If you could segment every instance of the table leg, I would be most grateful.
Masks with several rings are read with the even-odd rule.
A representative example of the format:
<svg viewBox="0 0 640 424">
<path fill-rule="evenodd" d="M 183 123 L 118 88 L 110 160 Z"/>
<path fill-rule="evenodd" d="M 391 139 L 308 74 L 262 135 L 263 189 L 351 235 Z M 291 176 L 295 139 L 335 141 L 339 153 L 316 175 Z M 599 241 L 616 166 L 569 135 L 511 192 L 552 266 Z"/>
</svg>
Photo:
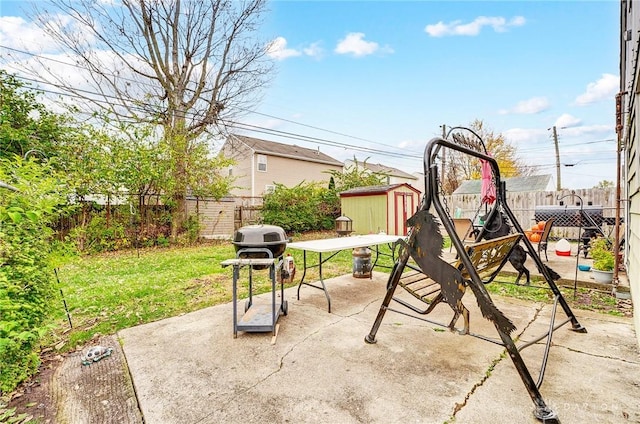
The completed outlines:
<svg viewBox="0 0 640 424">
<path fill-rule="evenodd" d="M 303 284 L 308 286 L 322 290 L 325 294 L 328 304 L 328 312 L 331 313 L 331 300 L 323 280 L 322 269 L 322 264 L 330 259 L 337 254 L 337 252 L 331 255 L 327 258 L 323 260 L 321 251 L 318 253 L 319 257 L 319 261 L 317 265 L 319 269 L 319 279 L 322 287 L 309 283 L 305 283 L 304 280 L 306 273 L 307 268 L 307 264 L 306 249 L 303 252 L 303 275 L 297 289 L 297 295 L 298 301 L 300 298 L 300 289 Z M 313 265 L 309 267 L 317 266 Z"/>
<path fill-rule="evenodd" d="M 322 257 L 322 253 L 319 253 L 319 278 L 322 285 L 322 290 L 324 291 L 328 304 L 328 312 L 331 313 L 331 300 L 325 284 L 323 280 L 322 269 L 322 262 L 323 264 Z"/>
<path fill-rule="evenodd" d="M 297 291 L 297 299 L 300 300 L 300 289 L 304 281 L 306 275 L 307 267 L 307 251 L 303 249 L 303 274 L 299 283 Z"/>
<path fill-rule="evenodd" d="M 379 245 L 375 245 L 376 256 L 374 261 L 371 267 L 371 274 L 370 278 L 372 278 L 373 269 L 374 269 L 378 261 L 379 257 Z"/>
</svg>

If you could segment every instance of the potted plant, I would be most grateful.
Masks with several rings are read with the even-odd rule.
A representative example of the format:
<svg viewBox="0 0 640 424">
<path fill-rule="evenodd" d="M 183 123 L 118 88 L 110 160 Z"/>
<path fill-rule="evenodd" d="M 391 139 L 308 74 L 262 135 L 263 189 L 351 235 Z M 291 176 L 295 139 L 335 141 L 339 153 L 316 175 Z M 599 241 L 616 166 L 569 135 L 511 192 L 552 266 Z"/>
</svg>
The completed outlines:
<svg viewBox="0 0 640 424">
<path fill-rule="evenodd" d="M 615 264 L 615 257 L 610 242 L 604 238 L 596 238 L 590 242 L 590 248 L 593 261 L 592 273 L 596 282 L 608 284 L 612 282 L 613 276 L 613 271 Z"/>
</svg>

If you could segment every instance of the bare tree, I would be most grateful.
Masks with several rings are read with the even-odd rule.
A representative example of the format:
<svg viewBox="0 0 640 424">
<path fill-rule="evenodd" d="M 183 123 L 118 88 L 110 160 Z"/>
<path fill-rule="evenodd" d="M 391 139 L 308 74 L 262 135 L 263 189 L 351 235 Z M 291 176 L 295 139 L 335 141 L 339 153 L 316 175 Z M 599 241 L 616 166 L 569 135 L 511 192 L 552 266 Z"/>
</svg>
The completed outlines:
<svg viewBox="0 0 640 424">
<path fill-rule="evenodd" d="M 266 0 L 122 0 L 115 2 L 92 0 L 49 0 L 55 10 L 42 10 L 42 4 L 38 4 L 34 17 L 44 30 L 61 46 L 72 62 L 75 72 L 62 74 L 48 65 L 48 78 L 59 87 L 97 108 L 111 119 L 157 125 L 161 130 L 160 137 L 168 149 L 171 173 L 166 189 L 174 207 L 172 233 L 174 237 L 184 220 L 185 199 L 190 179 L 189 163 L 195 163 L 192 156 L 203 150 L 198 147 L 208 135 L 225 133 L 223 123 L 255 103 L 272 70 L 272 64 L 266 55 L 268 45 L 257 38 L 257 30 L 266 7 Z"/>
<path fill-rule="evenodd" d="M 494 134 L 493 130 L 487 128 L 481 120 L 475 120 L 470 124 L 469 128 L 482 139 L 488 153 L 497 160 L 502 178 L 533 175 L 538 169 L 525 164 L 517 155 L 517 149 L 501 134 Z M 447 150 L 445 176 L 443 183 L 443 190 L 446 194 L 450 194 L 465 180 L 481 179 L 481 165 L 478 159 L 453 150 Z M 471 144 L 478 144 L 478 138 L 468 131 L 455 131 L 456 136 Z"/>
</svg>

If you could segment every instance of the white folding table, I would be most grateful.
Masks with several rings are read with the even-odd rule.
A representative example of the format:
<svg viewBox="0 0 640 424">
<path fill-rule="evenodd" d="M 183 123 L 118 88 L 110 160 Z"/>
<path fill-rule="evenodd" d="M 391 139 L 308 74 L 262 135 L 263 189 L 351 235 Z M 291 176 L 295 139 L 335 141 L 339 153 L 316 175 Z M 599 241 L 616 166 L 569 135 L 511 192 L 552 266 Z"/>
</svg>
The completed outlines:
<svg viewBox="0 0 640 424">
<path fill-rule="evenodd" d="M 351 249 L 366 247 L 375 247 L 376 257 L 372 265 L 372 270 L 376 264 L 380 253 L 378 247 L 380 245 L 393 243 L 405 237 L 403 236 L 380 234 L 372 234 L 368 235 L 359 235 L 307 241 L 288 243 L 287 248 L 297 249 L 303 251 L 303 274 L 297 290 L 297 298 L 300 299 L 300 289 L 302 285 L 307 285 L 322 290 L 325 294 L 328 304 L 328 312 L 331 312 L 331 300 L 323 279 L 322 269 L 322 265 L 341 251 Z M 304 281 L 307 268 L 319 267 L 319 281 L 321 286 L 316 285 Z M 310 265 L 307 264 L 307 252 L 314 252 L 318 253 L 318 263 Z M 333 252 L 327 257 L 323 259 L 323 253 L 328 253 Z"/>
</svg>

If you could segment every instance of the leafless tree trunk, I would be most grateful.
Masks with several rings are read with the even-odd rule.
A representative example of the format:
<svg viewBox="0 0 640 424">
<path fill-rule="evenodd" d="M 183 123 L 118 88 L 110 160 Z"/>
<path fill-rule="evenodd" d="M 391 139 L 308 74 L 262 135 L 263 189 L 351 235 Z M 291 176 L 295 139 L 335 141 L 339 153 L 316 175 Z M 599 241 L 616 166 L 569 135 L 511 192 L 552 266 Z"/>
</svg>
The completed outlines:
<svg viewBox="0 0 640 424">
<path fill-rule="evenodd" d="M 188 187 L 190 155 L 202 151 L 193 147 L 206 136 L 224 133 L 224 122 L 256 102 L 271 73 L 272 65 L 266 55 L 267 44 L 258 39 L 257 32 L 261 17 L 266 9 L 266 0 L 122 0 L 118 2 L 91 0 L 50 0 L 55 10 L 35 10 L 34 18 L 64 50 L 70 60 L 66 73 L 42 61 L 37 70 L 40 80 L 44 77 L 43 70 L 47 70 L 47 79 L 83 101 L 93 110 L 99 110 L 111 119 L 126 122 L 150 123 L 162 129 L 162 138 L 169 148 L 172 173 L 167 177 L 166 194 L 174 202 L 173 237 L 183 222 L 185 198 Z"/>
</svg>

